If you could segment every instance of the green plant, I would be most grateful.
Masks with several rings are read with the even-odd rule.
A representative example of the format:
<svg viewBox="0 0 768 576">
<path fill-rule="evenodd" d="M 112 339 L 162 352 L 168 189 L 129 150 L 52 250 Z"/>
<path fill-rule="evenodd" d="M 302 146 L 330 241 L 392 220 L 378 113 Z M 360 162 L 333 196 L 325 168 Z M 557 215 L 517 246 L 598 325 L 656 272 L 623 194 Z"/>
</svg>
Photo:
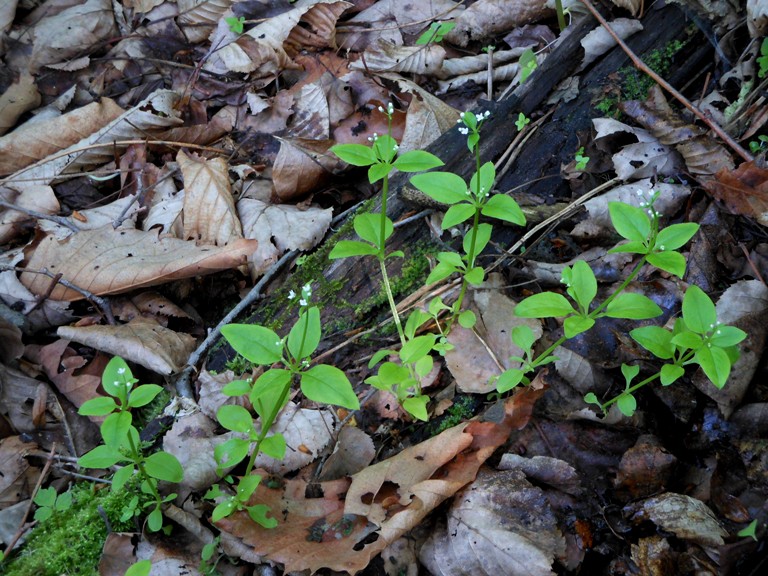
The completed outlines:
<svg viewBox="0 0 768 576">
<path fill-rule="evenodd" d="M 654 318 L 662 313 L 661 309 L 645 295 L 625 291 L 646 263 L 679 277 L 684 274 L 686 264 L 685 257 L 677 251 L 689 241 L 699 228 L 695 223 L 674 224 L 660 230 L 659 223 L 661 214 L 653 207 L 659 193 L 654 192 L 643 199 L 640 207 L 618 202 L 609 202 L 609 212 L 614 228 L 627 242 L 614 248 L 610 252 L 637 254 L 641 259 L 614 293 L 598 304 L 594 302 L 597 295 L 597 282 L 590 266 L 581 260 L 563 270 L 562 279 L 567 297 L 557 292 L 546 292 L 527 297 L 515 307 L 515 315 L 528 318 L 563 318 L 563 336 L 537 356 L 533 355 L 534 335 L 530 328 L 523 326 L 512 329 L 511 336 L 514 343 L 524 351 L 524 357 L 513 357 L 522 367 L 506 370 L 496 381 L 497 392 L 504 393 L 521 383 L 530 384 L 529 375 L 540 367 L 555 360 L 554 351 L 567 340 L 592 328 L 596 320 L 603 317 L 639 320 Z M 738 357 L 737 344 L 747 336 L 742 330 L 718 323 L 714 304 L 700 288 L 691 285 L 685 293 L 682 308 L 682 317 L 676 320 L 672 329 L 655 326 L 644 326 L 631 331 L 632 338 L 658 358 L 667 361 L 657 373 L 633 384 L 640 371 L 638 366 L 622 365 L 626 389 L 620 394 L 602 404 L 593 392 L 585 395 L 585 402 L 598 405 L 604 412 L 615 402 L 624 415 L 632 415 L 636 408 L 635 391 L 658 378 L 665 387 L 684 375 L 684 366 L 698 364 L 713 384 L 719 388 L 725 386 L 732 364 Z"/>
<path fill-rule="evenodd" d="M 590 157 L 584 155 L 584 147 L 582 146 L 577 150 L 574 158 L 575 162 L 575 168 L 577 171 L 581 171 L 585 170 L 587 165 L 590 160 Z"/>
<path fill-rule="evenodd" d="M 238 354 L 232 359 L 227 361 L 224 365 L 226 369 L 230 370 L 236 374 L 243 374 L 249 372 L 253 370 L 253 364 L 246 359 L 242 355 Z"/>
<path fill-rule="evenodd" d="M 381 210 L 379 214 L 365 213 L 356 216 L 353 223 L 354 229 L 361 240 L 344 240 L 337 242 L 328 257 L 334 259 L 358 256 L 375 256 L 379 262 L 383 286 L 401 345 L 399 355 L 405 371 L 390 370 L 389 363 L 380 378 L 370 381 L 375 385 L 391 391 L 396 395 L 405 409 L 413 416 L 423 420 L 427 419 L 426 404 L 429 399 L 421 394 L 420 379 L 426 374 L 422 372 L 431 360 L 426 359 L 436 342 L 436 335 L 415 336 L 415 330 L 406 332 L 395 303 L 391 283 L 386 266 L 387 258 L 402 257 L 403 253 L 398 251 L 387 254 L 386 243 L 394 230 L 394 224 L 386 215 L 390 173 L 394 170 L 405 172 L 421 172 L 444 164 L 437 157 L 424 151 L 415 150 L 398 155 L 398 144 L 391 135 L 391 125 L 394 106 L 390 103 L 387 108 L 379 107 L 379 111 L 388 117 L 388 133 L 380 136 L 376 134 L 369 138 L 371 146 L 356 144 L 344 144 L 333 146 L 330 150 L 348 164 L 368 168 L 368 177 L 371 184 L 382 181 Z M 392 351 L 383 351 L 376 357 L 378 362 Z"/>
<path fill-rule="evenodd" d="M 125 573 L 125 576 L 149 576 L 151 569 L 152 565 L 150 560 L 140 560 L 131 565 Z"/>
<path fill-rule="evenodd" d="M 210 543 L 204 545 L 201 554 L 201 560 L 198 570 L 205 576 L 214 576 L 218 575 L 217 566 L 223 555 L 218 553 L 220 542 L 220 537 L 216 536 Z"/>
<path fill-rule="evenodd" d="M 762 41 L 760 51 L 760 56 L 756 59 L 759 66 L 758 74 L 759 78 L 764 78 L 768 72 L 768 38 L 764 38 Z"/>
<path fill-rule="evenodd" d="M 418 38 L 415 43 L 418 45 L 426 45 L 432 43 L 432 42 L 437 43 L 441 42 L 446 34 L 447 34 L 456 26 L 456 22 L 433 22 Z"/>
<path fill-rule="evenodd" d="M 515 122 L 516 127 L 518 131 L 522 131 L 530 122 L 530 118 L 527 117 L 524 113 L 520 112 L 516 121 Z"/>
<path fill-rule="evenodd" d="M 322 334 L 319 307 L 309 305 L 311 288 L 308 283 L 302 289 L 299 299 L 300 316 L 285 338 L 280 337 L 273 331 L 261 325 L 231 324 L 222 327 L 222 334 L 233 348 L 247 360 L 258 366 L 282 366 L 265 370 L 258 378 L 231 382 L 221 391 L 228 396 L 246 396 L 259 417 L 258 426 L 249 410 L 239 405 L 223 405 L 217 412 L 217 419 L 223 427 L 238 434 L 216 447 L 214 452 L 219 472 L 237 465 L 249 457 L 243 475 L 237 482 L 234 494 L 225 495 L 217 484 L 205 496 L 209 498 L 220 499 L 212 514 L 213 522 L 217 521 L 237 511 L 245 510 L 252 520 L 267 528 L 275 527 L 278 521 L 268 516 L 269 508 L 263 504 L 250 504 L 251 499 L 262 478 L 252 473 L 257 456 L 262 453 L 277 459 L 283 459 L 287 443 L 281 433 L 269 434 L 275 420 L 288 401 L 292 384 L 298 384 L 304 396 L 316 402 L 335 405 L 354 410 L 359 408 L 359 402 L 346 375 L 336 367 L 323 364 L 311 366 L 311 357 L 320 343 Z M 226 479 L 234 484 L 231 477 Z"/>
<path fill-rule="evenodd" d="M 757 154 L 767 149 L 768 149 L 768 136 L 764 135 L 760 135 L 757 140 L 753 140 L 749 142 L 749 146 L 750 150 L 753 154 Z"/>
<path fill-rule="evenodd" d="M 137 382 L 123 358 L 114 357 L 107 365 L 102 376 L 102 387 L 108 395 L 94 398 L 85 402 L 79 409 L 80 415 L 93 416 L 106 416 L 100 428 L 104 443 L 82 456 L 77 463 L 84 468 L 107 469 L 122 463 L 122 466 L 112 477 L 112 491 L 121 491 L 136 472 L 141 477 L 140 490 L 153 498 L 144 505 L 148 508 L 154 506 L 147 518 L 147 525 L 152 532 L 163 529 L 162 506 L 175 498 L 175 494 L 160 496 L 158 481 L 179 482 L 183 479 L 183 470 L 176 457 L 161 450 L 148 455 L 144 454 L 145 447 L 140 440 L 138 431 L 133 425 L 132 409 L 146 406 L 163 390 L 160 386 L 153 384 L 134 386 Z"/>
<path fill-rule="evenodd" d="M 520 84 L 524 83 L 530 75 L 537 67 L 537 61 L 535 53 L 531 49 L 527 49 L 519 56 L 520 76 Z"/>
<path fill-rule="evenodd" d="M 237 17 L 225 17 L 225 22 L 229 26 L 231 31 L 236 34 L 242 34 L 244 30 L 245 19 L 243 16 Z"/>
<path fill-rule="evenodd" d="M 753 519 L 750 524 L 738 532 L 737 535 L 740 537 L 750 537 L 757 542 L 758 539 L 756 533 L 758 523 L 757 519 Z"/>
<path fill-rule="evenodd" d="M 69 490 L 59 495 L 53 487 L 39 489 L 33 500 L 38 507 L 33 517 L 37 521 L 45 521 L 52 517 L 55 512 L 59 512 L 69 510 L 72 505 L 72 494 Z"/>
</svg>

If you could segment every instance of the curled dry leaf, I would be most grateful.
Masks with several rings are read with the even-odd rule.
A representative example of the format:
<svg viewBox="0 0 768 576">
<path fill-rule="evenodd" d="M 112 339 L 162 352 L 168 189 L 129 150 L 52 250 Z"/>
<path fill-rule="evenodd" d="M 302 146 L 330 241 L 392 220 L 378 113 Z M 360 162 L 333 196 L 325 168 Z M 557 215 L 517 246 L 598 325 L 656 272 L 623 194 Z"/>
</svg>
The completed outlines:
<svg viewBox="0 0 768 576">
<path fill-rule="evenodd" d="M 616 46 L 616 42 L 609 32 L 602 26 L 598 26 L 590 32 L 581 40 L 581 44 L 584 49 L 584 55 L 583 60 L 578 70 L 582 70 L 609 50 Z M 614 32 L 623 40 L 642 30 L 643 26 L 639 20 L 624 18 L 618 18 L 613 20 L 609 23 Z"/>
<path fill-rule="evenodd" d="M 178 10 L 178 24 L 190 43 L 198 43 L 206 40 L 219 22 L 226 11 L 234 4 L 236 0 L 207 0 L 203 2 L 199 0 L 177 0 Z"/>
<path fill-rule="evenodd" d="M 30 466 L 26 458 L 27 453 L 38 448 L 34 442 L 25 442 L 18 436 L 10 436 L 0 440 L 0 509 L 4 509 L 20 501 L 30 497 L 36 481 L 40 474 L 39 470 Z"/>
<path fill-rule="evenodd" d="M 224 531 L 235 536 L 253 549 L 254 556 L 284 564 L 286 572 L 309 569 L 314 572 L 324 567 L 352 574 L 362 569 L 388 545 L 417 525 L 439 504 L 474 479 L 481 465 L 508 437 L 512 429 L 522 429 L 528 422 L 535 402 L 543 392 L 525 388 L 486 414 L 486 420 L 464 423 L 356 474 L 351 481 L 343 479 L 315 485 L 313 492 L 322 496 L 309 499 L 307 483 L 292 479 L 272 488 L 262 482 L 255 493 L 254 502 L 265 504 L 280 514 L 277 528 L 267 530 L 251 521 L 246 513 L 238 512 L 216 524 Z M 346 505 L 340 500 L 346 492 Z M 371 542 L 372 532 L 378 537 Z"/>
<path fill-rule="evenodd" d="M 184 470 L 184 476 L 180 484 L 180 488 L 193 491 L 206 489 L 218 480 L 219 476 L 216 471 L 217 464 L 214 457 L 214 447 L 225 440 L 215 434 L 217 423 L 200 412 L 186 416 L 176 419 L 171 428 L 163 437 L 163 450 L 173 455 L 178 459 Z"/>
<path fill-rule="evenodd" d="M 69 346 L 69 339 L 60 339 L 41 348 L 39 357 L 42 367 L 49 379 L 56 387 L 74 406 L 79 408 L 84 402 L 99 395 L 98 391 L 101 384 L 101 376 L 109 360 L 106 355 L 97 354 L 90 362 Z M 100 417 L 92 420 L 101 421 Z"/>
<path fill-rule="evenodd" d="M 25 250 L 28 270 L 47 270 L 55 274 L 62 273 L 62 278 L 79 287 L 98 295 L 115 294 L 138 288 L 158 285 L 174 280 L 212 273 L 240 266 L 257 248 L 258 242 L 254 240 L 238 240 L 225 247 L 198 246 L 194 243 L 131 229 L 117 231 L 109 225 L 95 230 L 77 232 L 62 242 L 47 234 Z M 32 272 L 23 272 L 19 280 L 32 292 L 38 295 L 47 294 L 51 279 L 46 276 Z M 50 293 L 50 298 L 57 300 L 80 300 L 84 296 L 76 291 L 58 284 Z"/>
<path fill-rule="evenodd" d="M 747 22 L 751 38 L 757 38 L 765 36 L 768 25 L 768 1 L 764 0 L 747 0 L 746 6 L 747 16 Z"/>
<path fill-rule="evenodd" d="M 176 157 L 184 179 L 183 232 L 183 240 L 191 240 L 201 244 L 223 246 L 243 237 L 241 224 L 236 211 L 229 178 L 227 161 L 222 158 L 205 159 L 195 154 L 186 154 L 182 149 Z"/>
<path fill-rule="evenodd" d="M 702 179 L 707 179 L 723 169 L 732 170 L 734 163 L 729 149 L 710 137 L 704 129 L 684 121 L 670 106 L 658 85 L 654 85 L 649 91 L 648 99 L 644 102 L 636 101 L 625 101 L 620 104 L 621 110 L 651 132 L 661 143 L 674 147 L 683 157 L 690 172 Z"/>
<path fill-rule="evenodd" d="M 91 103 L 67 113 L 47 120 L 28 121 L 13 132 L 0 139 L 0 174 L 10 174 L 61 150 L 73 145 L 104 127 L 124 113 L 124 110 L 110 98 L 103 98 L 97 103 Z"/>
<path fill-rule="evenodd" d="M 455 21 L 457 26 L 447 34 L 445 38 L 448 42 L 464 47 L 471 41 L 481 41 L 496 35 L 502 34 L 518 26 L 537 21 L 550 16 L 553 12 L 545 7 L 545 3 L 541 0 L 479 0 L 467 8 Z"/>
<path fill-rule="evenodd" d="M 638 523 L 650 520 L 662 530 L 673 533 L 679 538 L 692 541 L 705 546 L 720 546 L 724 544 L 723 538 L 729 534 L 720 525 L 714 513 L 700 500 L 681 494 L 668 492 L 625 507 L 625 511 L 632 513 L 632 520 Z"/>
<path fill-rule="evenodd" d="M 253 275 L 261 275 L 285 252 L 291 250 L 309 250 L 321 241 L 329 227 L 332 219 L 332 209 L 323 209 L 316 207 L 310 207 L 304 210 L 292 205 L 271 205 L 256 199 L 242 199 L 237 205 L 245 236 L 258 242 L 258 249 L 250 256 L 253 267 L 252 271 Z"/>
<path fill-rule="evenodd" d="M 364 57 L 350 64 L 350 69 L 367 70 L 378 72 L 396 72 L 429 75 L 436 74 L 442 67 L 446 54 L 445 49 L 436 44 L 413 46 L 396 45 L 379 39 L 376 44 L 366 49 Z"/>
<path fill-rule="evenodd" d="M 82 327 L 64 326 L 59 328 L 57 334 L 61 337 L 81 343 L 114 356 L 118 356 L 147 368 L 157 373 L 167 375 L 180 370 L 195 347 L 195 339 L 189 335 L 175 332 L 158 324 L 153 320 L 137 318 L 126 324 L 113 326 L 109 325 L 95 325 Z"/>
<path fill-rule="evenodd" d="M 577 471 L 571 464 L 559 459 L 547 456 L 540 456 L 526 457 L 516 454 L 508 453 L 503 455 L 497 467 L 500 470 L 521 470 L 529 478 L 572 495 L 578 495 L 581 491 L 581 481 Z"/>
<path fill-rule="evenodd" d="M 563 559 L 566 549 L 565 539 L 557 524 L 557 520 L 543 491 L 529 483 L 520 469 L 497 472 L 484 470 L 479 473 L 477 479 L 458 495 L 448 514 L 447 524 L 432 535 L 421 549 L 420 559 L 434 576 L 495 576 L 501 574 L 512 576 L 554 576 L 551 566 L 555 558 Z"/>
<path fill-rule="evenodd" d="M 11 363 L 15 360 L 21 357 L 24 352 L 24 345 L 22 341 L 22 333 L 19 327 L 8 319 L 5 315 L 7 310 L 4 304 L 0 304 L 0 363 Z"/>
<path fill-rule="evenodd" d="M 273 177 L 274 195 L 282 202 L 295 201 L 302 198 L 315 189 L 330 177 L 330 173 L 339 162 L 327 152 L 334 143 L 327 140 L 321 141 L 301 139 L 278 138 L 281 145 L 273 167 Z"/>
</svg>

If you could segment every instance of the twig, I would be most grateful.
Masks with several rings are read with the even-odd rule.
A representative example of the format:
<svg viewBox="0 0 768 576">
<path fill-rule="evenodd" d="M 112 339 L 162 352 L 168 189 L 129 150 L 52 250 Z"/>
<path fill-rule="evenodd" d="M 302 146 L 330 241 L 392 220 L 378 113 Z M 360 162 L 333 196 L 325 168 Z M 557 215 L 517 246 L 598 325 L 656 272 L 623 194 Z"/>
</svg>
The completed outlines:
<svg viewBox="0 0 768 576">
<path fill-rule="evenodd" d="M 647 75 L 670 94 L 711 129 L 734 151 L 746 161 L 753 161 L 753 156 L 742 147 L 726 132 L 715 122 L 709 118 L 697 108 L 672 86 L 647 66 L 628 46 L 617 34 L 589 0 L 580 0 L 606 30 L 627 55 L 635 66 Z"/>
<path fill-rule="evenodd" d="M 55 215 L 46 214 L 22 207 L 18 205 L 9 203 L 0 199 L 0 206 L 7 208 L 7 209 L 23 213 L 33 218 L 38 219 L 48 220 L 65 227 L 74 232 L 79 232 L 80 228 L 78 227 L 67 218 Z"/>
<path fill-rule="evenodd" d="M 49 471 L 53 461 L 56 447 L 56 444 L 54 443 L 48 456 L 46 462 L 34 489 L 31 496 L 25 512 L 21 520 L 18 530 L 8 544 L 3 554 L 3 560 L 7 559 L 10 554 L 13 550 L 17 542 L 24 533 L 26 525 L 26 520 L 31 510 L 35 497 L 39 490 Z"/>
</svg>

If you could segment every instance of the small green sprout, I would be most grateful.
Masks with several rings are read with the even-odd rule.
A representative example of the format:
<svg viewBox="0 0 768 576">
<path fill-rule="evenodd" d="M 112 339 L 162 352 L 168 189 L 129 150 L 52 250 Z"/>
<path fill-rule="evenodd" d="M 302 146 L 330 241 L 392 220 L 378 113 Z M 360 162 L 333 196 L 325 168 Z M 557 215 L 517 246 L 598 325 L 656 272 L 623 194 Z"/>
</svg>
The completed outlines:
<svg viewBox="0 0 768 576">
<path fill-rule="evenodd" d="M 418 38 L 415 43 L 418 45 L 427 45 L 431 43 L 438 43 L 442 41 L 445 35 L 449 33 L 457 24 L 454 22 L 433 22 Z"/>
<path fill-rule="evenodd" d="M 524 113 L 520 112 L 516 121 L 515 122 L 516 127 L 518 131 L 522 131 L 530 122 L 530 118 L 527 117 Z"/>
<path fill-rule="evenodd" d="M 237 17 L 225 17 L 225 21 L 229 26 L 231 31 L 236 34 L 242 34 L 244 30 L 245 19 L 243 16 Z"/>
<path fill-rule="evenodd" d="M 584 155 L 584 147 L 582 146 L 577 150 L 574 158 L 575 160 L 575 169 L 578 171 L 584 171 L 587 165 L 590 160 L 590 157 Z"/>
</svg>

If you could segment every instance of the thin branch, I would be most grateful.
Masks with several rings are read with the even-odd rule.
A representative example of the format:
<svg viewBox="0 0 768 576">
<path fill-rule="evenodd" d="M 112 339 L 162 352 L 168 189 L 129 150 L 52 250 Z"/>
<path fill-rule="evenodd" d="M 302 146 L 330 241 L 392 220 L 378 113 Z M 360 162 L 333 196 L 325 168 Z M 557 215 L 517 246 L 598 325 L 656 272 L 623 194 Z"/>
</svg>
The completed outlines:
<svg viewBox="0 0 768 576">
<path fill-rule="evenodd" d="M 7 202 L 4 200 L 0 199 L 0 206 L 7 208 L 7 209 L 23 213 L 31 217 L 31 218 L 48 220 L 65 227 L 74 232 L 79 232 L 81 228 L 79 228 L 67 218 L 55 215 L 41 213 L 18 205 Z"/>
<path fill-rule="evenodd" d="M 619 45 L 638 69 L 646 74 L 716 133 L 728 146 L 746 161 L 753 161 L 753 156 L 736 142 L 728 133 L 715 122 L 704 114 L 672 86 L 647 66 L 628 46 L 617 34 L 589 0 L 580 0 L 587 8 Z"/>
</svg>

